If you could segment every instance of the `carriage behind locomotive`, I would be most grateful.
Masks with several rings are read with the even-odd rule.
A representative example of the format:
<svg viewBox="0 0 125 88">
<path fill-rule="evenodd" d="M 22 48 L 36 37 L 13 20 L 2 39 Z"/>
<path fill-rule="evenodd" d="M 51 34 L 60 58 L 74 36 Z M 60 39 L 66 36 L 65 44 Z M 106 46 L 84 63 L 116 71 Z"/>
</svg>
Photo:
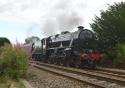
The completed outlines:
<svg viewBox="0 0 125 88">
<path fill-rule="evenodd" d="M 77 31 L 73 32 L 70 32 L 66 31 L 56 35 L 47 37 L 48 38 L 43 38 L 41 41 L 41 51 L 36 53 L 35 52 L 35 45 L 34 47 L 34 51 L 32 57 L 37 59 L 34 60 L 38 60 L 40 61 L 49 63 L 62 65 L 69 66 L 81 67 L 85 66 L 90 67 L 94 67 L 96 66 L 96 62 L 100 60 L 99 53 L 100 52 L 94 52 L 97 50 L 97 46 L 96 42 L 97 40 L 95 35 L 93 31 L 86 29 L 85 29 L 81 26 L 79 26 Z"/>
</svg>

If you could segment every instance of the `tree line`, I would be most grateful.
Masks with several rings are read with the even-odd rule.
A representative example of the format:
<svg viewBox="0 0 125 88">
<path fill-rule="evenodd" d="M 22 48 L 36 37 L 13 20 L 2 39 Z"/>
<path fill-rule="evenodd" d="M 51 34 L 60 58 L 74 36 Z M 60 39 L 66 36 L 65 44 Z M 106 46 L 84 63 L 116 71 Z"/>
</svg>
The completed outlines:
<svg viewBox="0 0 125 88">
<path fill-rule="evenodd" d="M 109 5 L 109 8 L 107 10 L 103 11 L 101 11 L 100 15 L 102 16 L 95 16 L 94 21 L 93 19 L 93 23 L 90 24 L 92 29 L 94 30 L 97 35 L 98 39 L 98 47 L 100 47 L 105 54 L 106 54 L 108 59 L 111 59 L 113 63 L 118 64 L 125 64 L 125 2 L 118 2 L 120 3 L 116 3 L 113 5 Z"/>
</svg>

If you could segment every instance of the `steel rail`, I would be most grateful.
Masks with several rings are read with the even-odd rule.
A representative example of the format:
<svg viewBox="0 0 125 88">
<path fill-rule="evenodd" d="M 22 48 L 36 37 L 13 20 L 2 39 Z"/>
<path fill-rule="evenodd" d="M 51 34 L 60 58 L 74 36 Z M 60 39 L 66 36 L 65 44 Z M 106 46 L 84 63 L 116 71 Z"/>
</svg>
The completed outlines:
<svg viewBox="0 0 125 88">
<path fill-rule="evenodd" d="M 92 71 L 89 71 L 72 68 L 69 68 L 61 66 L 54 65 L 48 64 L 37 62 L 36 61 L 37 64 L 49 67 L 57 69 L 60 69 L 65 71 L 70 72 L 81 75 L 84 75 L 92 77 L 103 80 L 107 81 L 108 79 L 108 81 L 122 85 L 124 85 L 125 87 L 125 79 L 123 77 L 113 76 L 115 75 L 103 74 Z"/>
<path fill-rule="evenodd" d="M 29 64 L 39 69 L 41 69 L 48 72 L 53 73 L 57 75 L 58 75 L 68 78 L 79 81 L 80 82 L 90 85 L 90 86 L 94 86 L 96 88 L 107 88 L 100 85 L 87 81 L 83 78 L 80 78 L 82 77 L 75 74 L 68 72 L 69 73 L 62 71 L 61 72 L 58 68 L 58 71 L 56 68 L 56 70 L 52 68 L 43 66 L 44 65 L 40 66 L 42 65 L 33 64 Z"/>
</svg>

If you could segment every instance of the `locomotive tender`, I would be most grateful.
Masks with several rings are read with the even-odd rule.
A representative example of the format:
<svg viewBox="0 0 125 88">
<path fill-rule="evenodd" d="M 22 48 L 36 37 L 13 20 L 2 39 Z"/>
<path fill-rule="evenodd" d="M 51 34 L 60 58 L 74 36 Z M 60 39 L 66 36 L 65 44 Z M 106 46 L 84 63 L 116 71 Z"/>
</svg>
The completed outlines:
<svg viewBox="0 0 125 88">
<path fill-rule="evenodd" d="M 32 57 L 43 62 L 45 62 L 55 64 L 63 65 L 67 66 L 84 67 L 82 66 L 92 67 L 92 68 L 96 66 L 96 62 L 100 59 L 100 57 L 96 58 L 93 58 L 93 52 L 95 52 L 96 46 L 96 37 L 93 31 L 86 29 L 83 28 L 85 27 L 79 26 L 77 31 L 73 32 L 69 32 L 67 31 L 63 32 L 60 34 L 55 35 L 47 37 L 48 38 L 43 38 L 41 41 L 41 56 L 39 53 L 39 57 L 37 53 L 33 53 L 33 55 Z"/>
</svg>

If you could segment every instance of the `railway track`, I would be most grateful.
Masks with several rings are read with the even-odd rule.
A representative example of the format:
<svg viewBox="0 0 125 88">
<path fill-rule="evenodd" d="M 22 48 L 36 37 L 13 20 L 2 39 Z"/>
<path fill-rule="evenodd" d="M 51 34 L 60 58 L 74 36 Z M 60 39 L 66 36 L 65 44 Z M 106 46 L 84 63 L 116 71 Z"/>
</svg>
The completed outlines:
<svg viewBox="0 0 125 88">
<path fill-rule="evenodd" d="M 102 72 L 106 71 L 105 72 L 113 73 L 121 75 L 125 75 L 125 70 L 117 69 L 107 68 L 101 67 L 97 67 L 98 72 L 99 71 L 104 71 Z"/>
<path fill-rule="evenodd" d="M 125 79 L 125 73 L 121 73 L 116 71 L 117 72 L 113 71 L 109 71 L 111 70 L 105 71 L 106 70 L 101 70 L 95 69 L 97 70 L 90 70 L 88 71 L 93 71 L 93 72 L 106 75 L 118 77 Z"/>
<path fill-rule="evenodd" d="M 42 63 L 36 62 L 31 62 L 33 63 L 29 63 L 32 65 L 33 65 L 33 66 L 46 71 L 52 72 L 52 73 L 67 77 L 87 84 L 93 86 L 97 88 L 125 88 L 125 75 L 123 71 L 122 73 L 113 71 L 99 70 L 100 69 L 95 70 L 81 69 L 69 68 L 61 66 L 54 65 Z"/>
</svg>

